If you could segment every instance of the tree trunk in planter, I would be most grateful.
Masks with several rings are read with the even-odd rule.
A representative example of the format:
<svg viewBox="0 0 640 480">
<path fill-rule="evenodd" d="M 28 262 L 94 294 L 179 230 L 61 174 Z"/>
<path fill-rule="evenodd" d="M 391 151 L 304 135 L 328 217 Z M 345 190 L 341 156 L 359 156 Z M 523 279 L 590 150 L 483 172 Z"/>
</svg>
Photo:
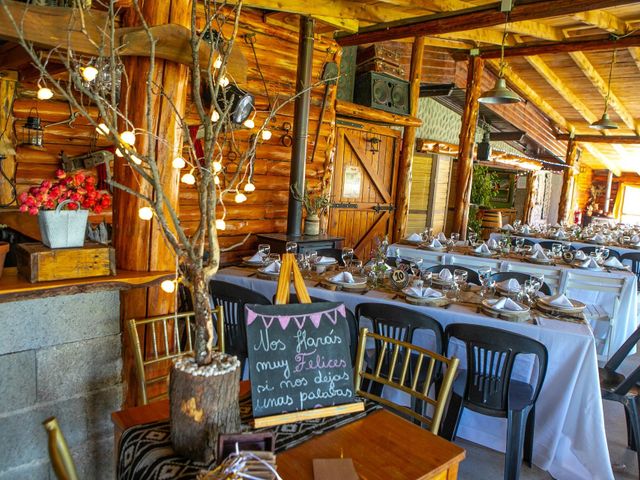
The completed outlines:
<svg viewBox="0 0 640 480">
<path fill-rule="evenodd" d="M 170 402 L 171 436 L 174 449 L 179 454 L 197 461 L 210 462 L 215 455 L 219 434 L 240 432 L 239 394 L 240 364 L 236 357 L 216 352 L 212 356 L 212 363 L 205 366 L 198 366 L 193 358 L 187 357 L 176 362 L 172 368 L 170 379 Z"/>
</svg>

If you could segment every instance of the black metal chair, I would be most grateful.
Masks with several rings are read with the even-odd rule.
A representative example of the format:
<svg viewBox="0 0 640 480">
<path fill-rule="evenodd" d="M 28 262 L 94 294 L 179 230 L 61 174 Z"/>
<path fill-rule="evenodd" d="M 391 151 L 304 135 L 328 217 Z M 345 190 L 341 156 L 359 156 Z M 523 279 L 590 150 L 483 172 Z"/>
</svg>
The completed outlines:
<svg viewBox="0 0 640 480">
<path fill-rule="evenodd" d="M 520 272 L 499 272 L 491 275 L 491 279 L 495 280 L 497 283 L 514 278 L 521 284 L 528 280 L 530 280 L 534 277 L 528 274 Z M 552 293 L 550 287 L 544 281 L 540 289 L 541 292 L 546 295 L 551 295 Z"/>
<path fill-rule="evenodd" d="M 637 384 L 640 380 L 640 366 L 636 367 L 627 377 L 616 371 L 633 347 L 637 346 L 640 341 L 640 326 L 610 358 L 606 364 L 599 371 L 601 394 L 603 400 L 617 401 L 623 405 L 626 419 L 628 444 L 631 449 L 636 451 L 638 461 L 640 466 L 640 430 L 640 389 Z"/>
<path fill-rule="evenodd" d="M 443 329 L 439 322 L 430 316 L 410 309 L 395 305 L 379 303 L 361 303 L 356 308 L 356 318 L 359 326 L 364 318 L 369 319 L 373 324 L 373 332 L 397 340 L 412 343 L 415 330 L 420 329 L 430 330 L 434 333 L 435 339 L 434 347 L 428 349 L 441 355 L 443 351 Z M 369 386 L 372 394 L 381 395 L 383 384 L 374 384 Z M 387 355 L 382 368 L 384 372 L 389 372 L 391 355 Z M 434 381 L 438 381 L 441 372 L 434 372 Z M 395 365 L 401 365 L 402 359 L 398 358 Z M 380 358 L 380 352 L 376 352 L 376 358 Z M 396 372 L 400 372 L 401 368 L 396 367 Z M 377 350 L 380 345 L 376 345 Z"/>
<path fill-rule="evenodd" d="M 578 249 L 582 251 L 588 256 L 598 248 L 602 248 L 601 247 L 589 246 L 585 247 L 580 247 L 582 248 Z M 620 254 L 616 251 L 610 248 L 609 251 L 609 257 L 614 257 L 620 260 Z"/>
<path fill-rule="evenodd" d="M 546 347 L 539 342 L 530 338 L 503 330 L 484 326 L 464 324 L 451 324 L 445 328 L 445 340 L 448 351 L 452 337 L 464 342 L 466 348 L 467 370 L 462 372 L 455 382 L 448 411 L 440 434 L 451 441 L 455 439 L 459 421 L 464 407 L 481 414 L 508 419 L 504 480 L 518 480 L 522 458 L 530 467 L 532 459 L 535 415 L 535 405 L 546 374 L 548 355 Z M 537 378 L 534 384 L 519 381 L 511 378 L 514 363 L 518 355 L 534 355 L 537 359 Z"/>
<path fill-rule="evenodd" d="M 359 329 L 355 315 L 350 309 L 346 308 L 346 317 L 349 329 L 350 338 L 349 342 L 352 364 L 354 367 L 357 353 Z M 300 303 L 296 293 L 290 293 L 289 303 L 291 304 Z M 310 298 L 312 303 L 329 302 L 329 300 L 311 296 Z M 276 294 L 272 299 L 273 303 L 275 303 Z"/>
<path fill-rule="evenodd" d="M 477 271 L 467 267 L 456 265 L 436 265 L 425 269 L 435 274 L 439 274 L 442 270 L 446 269 L 450 270 L 452 274 L 457 269 L 466 271 L 468 275 L 467 277 L 467 281 L 476 285 L 482 285 Z"/>
<path fill-rule="evenodd" d="M 621 255 L 619 259 L 624 265 L 626 259 L 630 264 L 632 272 L 638 277 L 638 290 L 640 290 L 640 252 L 630 252 Z"/>
<path fill-rule="evenodd" d="M 209 289 L 214 307 L 222 307 L 224 314 L 224 322 L 225 352 L 237 356 L 241 366 L 241 372 L 244 372 L 244 365 L 247 358 L 247 348 L 245 314 L 245 304 L 251 304 L 270 305 L 271 301 L 266 297 L 258 293 L 244 287 L 230 283 L 216 280 L 212 280 L 209 284 Z"/>
<path fill-rule="evenodd" d="M 324 256 L 333 258 L 337 260 L 340 266 L 345 266 L 342 257 L 342 250 L 335 248 L 327 248 L 323 249 L 318 249 L 317 252 L 318 256 Z M 353 259 L 356 260 L 359 258 L 354 254 Z"/>
<path fill-rule="evenodd" d="M 548 240 L 544 241 L 540 241 L 539 243 L 542 248 L 549 250 L 551 250 L 554 244 L 558 244 L 559 243 L 565 245 L 562 241 L 557 241 Z M 575 248 L 575 247 L 571 245 L 569 245 L 569 249 L 574 252 Z"/>
</svg>

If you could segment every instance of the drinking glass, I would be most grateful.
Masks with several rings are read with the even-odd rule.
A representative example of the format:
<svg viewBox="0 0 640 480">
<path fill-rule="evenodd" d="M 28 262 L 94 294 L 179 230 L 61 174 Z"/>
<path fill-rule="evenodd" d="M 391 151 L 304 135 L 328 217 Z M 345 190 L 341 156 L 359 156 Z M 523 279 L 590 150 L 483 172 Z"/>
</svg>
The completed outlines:
<svg viewBox="0 0 640 480">
<path fill-rule="evenodd" d="M 286 243 L 285 250 L 286 253 L 296 253 L 297 251 L 298 246 L 296 242 L 291 242 L 291 241 Z"/>
<path fill-rule="evenodd" d="M 491 277 L 492 273 L 491 267 L 487 266 L 480 266 L 478 269 L 478 273 L 481 283 L 483 283 L 489 279 Z"/>
<path fill-rule="evenodd" d="M 317 262 L 318 254 L 316 250 L 308 250 L 306 253 L 310 265 L 314 265 Z"/>
<path fill-rule="evenodd" d="M 470 231 L 468 235 L 468 238 L 470 243 L 472 247 L 475 246 L 477 241 L 478 237 L 477 233 L 473 231 Z"/>
<path fill-rule="evenodd" d="M 515 244 L 517 251 L 517 252 L 521 252 L 523 247 L 524 247 L 525 239 L 521 237 L 519 237 L 515 239 Z"/>
<path fill-rule="evenodd" d="M 342 249 L 342 251 L 341 255 L 344 265 L 346 266 L 352 260 L 354 256 L 354 252 L 353 248 L 346 247 Z"/>
<path fill-rule="evenodd" d="M 464 270 L 458 269 L 454 269 L 454 281 L 460 290 L 464 290 L 466 286 L 467 282 L 468 274 L 469 273 Z"/>
<path fill-rule="evenodd" d="M 456 283 L 447 283 L 442 285 L 442 291 L 445 297 L 451 300 L 456 301 L 458 300 L 459 291 L 458 287 Z"/>
<path fill-rule="evenodd" d="M 460 238 L 460 234 L 455 232 L 453 233 L 451 233 L 450 237 L 451 241 L 455 244 Z"/>
<path fill-rule="evenodd" d="M 269 264 L 282 260 L 280 254 L 274 253 L 272 253 L 268 255 L 266 263 Z"/>
<path fill-rule="evenodd" d="M 544 283 L 544 274 L 540 273 L 535 273 L 531 275 L 531 277 L 535 282 L 535 290 L 534 295 L 538 295 L 537 294 Z"/>
<path fill-rule="evenodd" d="M 269 256 L 271 248 L 269 244 L 259 244 L 258 247 L 258 252 L 264 260 Z"/>
<path fill-rule="evenodd" d="M 421 275 L 422 281 L 423 279 L 423 284 L 425 288 L 428 288 L 432 286 L 433 273 L 430 271 L 423 271 Z"/>
<path fill-rule="evenodd" d="M 489 278 L 484 281 L 482 286 L 481 289 L 480 294 L 482 298 L 491 298 L 495 296 L 496 285 L 496 281 L 493 279 Z"/>
<path fill-rule="evenodd" d="M 604 247 L 602 249 L 602 258 L 605 262 L 607 260 L 610 255 L 610 251 L 608 248 Z"/>
<path fill-rule="evenodd" d="M 553 243 L 552 246 L 552 254 L 554 258 L 558 258 L 561 256 L 562 248 L 562 244 L 560 243 Z"/>
<path fill-rule="evenodd" d="M 358 275 L 362 275 L 363 265 L 363 264 L 362 260 L 354 259 L 352 259 L 351 262 L 350 266 L 352 270 L 351 271 L 353 274 Z"/>
</svg>

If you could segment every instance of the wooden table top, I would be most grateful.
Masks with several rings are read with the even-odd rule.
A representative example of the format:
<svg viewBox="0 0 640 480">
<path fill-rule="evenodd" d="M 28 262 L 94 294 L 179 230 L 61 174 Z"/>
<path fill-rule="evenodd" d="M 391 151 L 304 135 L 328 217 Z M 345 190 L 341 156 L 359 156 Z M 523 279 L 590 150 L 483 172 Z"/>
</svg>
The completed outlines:
<svg viewBox="0 0 640 480">
<path fill-rule="evenodd" d="M 440 478 L 455 478 L 455 476 L 446 476 L 448 471 L 457 472 L 457 466 L 465 457 L 464 449 L 386 410 L 379 410 L 363 418 L 321 435 L 279 454 L 277 458 L 278 471 L 284 480 L 313 480 L 312 459 L 317 458 L 352 458 L 359 476 L 364 480 L 422 480 Z M 145 406 L 129 408 L 112 414 L 117 439 L 123 430 L 136 425 L 169 419 L 169 403 L 167 399 Z"/>
</svg>

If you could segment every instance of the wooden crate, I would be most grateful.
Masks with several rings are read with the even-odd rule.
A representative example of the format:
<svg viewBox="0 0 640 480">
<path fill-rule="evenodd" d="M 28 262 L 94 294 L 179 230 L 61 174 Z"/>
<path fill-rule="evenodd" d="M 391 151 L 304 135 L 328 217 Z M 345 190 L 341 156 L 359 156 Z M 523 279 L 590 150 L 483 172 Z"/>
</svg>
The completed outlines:
<svg viewBox="0 0 640 480">
<path fill-rule="evenodd" d="M 63 249 L 51 249 L 40 243 L 30 243 L 18 244 L 16 248 L 18 273 L 32 283 L 48 281 L 115 275 L 115 250 L 110 247 L 96 243 L 88 242 L 82 247 Z"/>
</svg>

